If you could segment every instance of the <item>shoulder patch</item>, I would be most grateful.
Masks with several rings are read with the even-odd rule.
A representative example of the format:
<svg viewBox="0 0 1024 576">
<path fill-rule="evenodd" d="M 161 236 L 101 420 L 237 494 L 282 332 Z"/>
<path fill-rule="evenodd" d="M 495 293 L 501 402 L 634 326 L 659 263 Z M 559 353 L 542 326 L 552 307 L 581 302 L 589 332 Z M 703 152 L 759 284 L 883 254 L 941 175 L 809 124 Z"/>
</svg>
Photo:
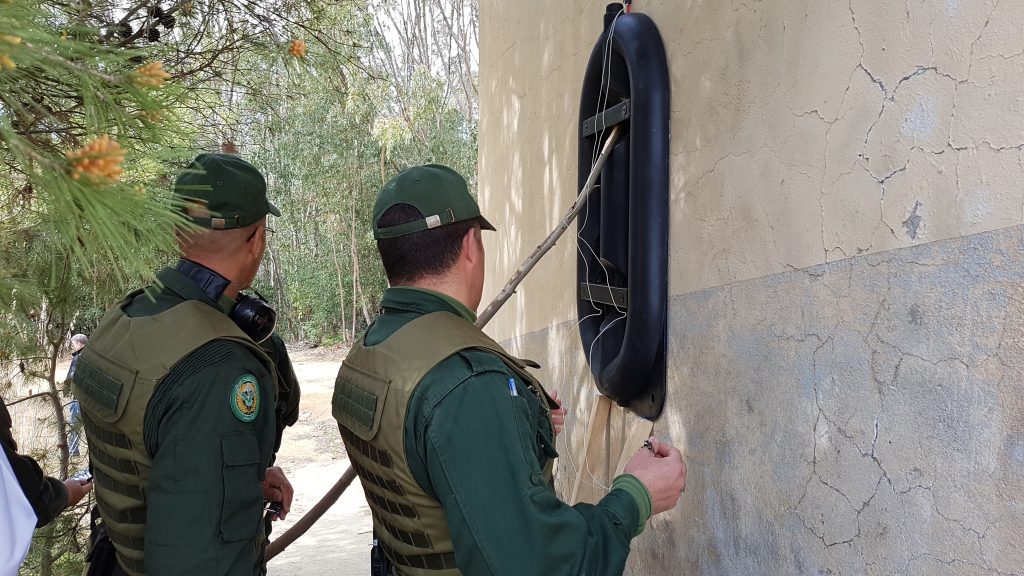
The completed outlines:
<svg viewBox="0 0 1024 576">
<path fill-rule="evenodd" d="M 229 401 L 230 406 L 236 418 L 243 422 L 252 422 L 258 415 L 261 401 L 259 384 L 257 378 L 251 374 L 245 374 L 236 381 L 231 390 Z"/>
</svg>

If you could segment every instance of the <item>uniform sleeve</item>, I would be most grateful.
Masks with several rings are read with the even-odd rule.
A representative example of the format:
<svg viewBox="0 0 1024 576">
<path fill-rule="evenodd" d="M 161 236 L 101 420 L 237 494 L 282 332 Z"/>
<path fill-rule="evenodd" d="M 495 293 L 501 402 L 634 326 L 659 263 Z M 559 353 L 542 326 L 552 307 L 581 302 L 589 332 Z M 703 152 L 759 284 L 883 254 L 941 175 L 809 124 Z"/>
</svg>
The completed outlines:
<svg viewBox="0 0 1024 576">
<path fill-rule="evenodd" d="M 192 353 L 166 376 L 149 403 L 144 423 L 146 447 L 153 459 L 149 488 L 145 540 L 146 569 L 149 576 L 180 575 L 251 575 L 261 559 L 256 558 L 255 543 L 261 524 L 263 501 L 261 483 L 271 455 L 275 431 L 274 393 L 270 376 L 260 362 L 242 345 L 216 340 Z"/>
<path fill-rule="evenodd" d="M 279 389 L 278 408 L 279 419 L 284 426 L 291 426 L 298 421 L 299 405 L 301 393 L 298 381 L 284 341 L 274 332 L 261 346 L 273 361 L 277 369 Z"/>
<path fill-rule="evenodd" d="M 539 401 L 519 382 L 516 396 L 509 391 L 509 373 L 496 370 L 474 374 L 443 396 L 417 433 L 432 490 L 444 508 L 453 539 L 457 563 L 464 574 L 506 576 L 526 574 L 565 575 L 621 575 L 641 513 L 633 496 L 623 489 L 612 489 L 597 505 L 581 504 L 570 506 L 561 501 L 544 478 L 538 458 L 537 434 Z"/>
<path fill-rule="evenodd" d="M 36 461 L 30 457 L 18 454 L 4 442 L 3 449 L 11 465 L 20 486 L 35 514 L 37 519 L 36 528 L 44 526 L 61 514 L 67 505 L 67 490 L 63 483 L 55 478 L 49 477 L 44 474 Z"/>
<path fill-rule="evenodd" d="M 37 517 L 37 528 L 44 526 L 60 515 L 67 505 L 67 490 L 63 483 L 55 478 L 46 476 L 38 464 L 33 458 L 19 454 L 11 431 L 12 421 L 5 404 L 0 398 L 0 442 L 21 488 Z"/>
</svg>

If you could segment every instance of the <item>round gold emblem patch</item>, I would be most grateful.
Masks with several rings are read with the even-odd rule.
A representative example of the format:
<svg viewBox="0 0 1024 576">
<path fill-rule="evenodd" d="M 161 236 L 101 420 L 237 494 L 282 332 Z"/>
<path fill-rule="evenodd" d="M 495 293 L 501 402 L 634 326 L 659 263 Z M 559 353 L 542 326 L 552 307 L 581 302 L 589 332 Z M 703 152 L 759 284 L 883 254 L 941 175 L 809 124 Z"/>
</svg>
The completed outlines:
<svg viewBox="0 0 1024 576">
<path fill-rule="evenodd" d="M 257 379 L 252 374 L 246 374 L 239 378 L 233 386 L 229 402 L 234 415 L 242 422 L 250 422 L 254 420 L 258 414 L 260 405 L 260 391 Z"/>
</svg>

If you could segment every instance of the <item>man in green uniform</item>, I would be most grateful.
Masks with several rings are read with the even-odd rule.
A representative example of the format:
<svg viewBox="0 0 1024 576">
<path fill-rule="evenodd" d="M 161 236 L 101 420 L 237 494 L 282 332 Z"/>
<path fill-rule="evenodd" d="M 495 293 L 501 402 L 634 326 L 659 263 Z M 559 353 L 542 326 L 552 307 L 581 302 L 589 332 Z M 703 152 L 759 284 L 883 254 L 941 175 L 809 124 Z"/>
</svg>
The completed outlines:
<svg viewBox="0 0 1024 576">
<path fill-rule="evenodd" d="M 349 456 L 358 474 L 373 515 L 375 533 L 392 565 L 394 575 L 621 575 L 632 538 L 641 532 L 649 516 L 674 507 L 685 484 L 685 467 L 679 451 L 652 438 L 649 449 L 639 450 L 600 503 L 570 506 L 559 500 L 550 483 L 556 425 L 550 415 L 559 405 L 528 372 L 525 362 L 511 356 L 472 324 L 481 298 L 485 266 L 481 229 L 494 230 L 470 195 L 464 179 L 449 168 L 431 164 L 402 171 L 385 185 L 374 207 L 374 234 L 391 287 L 384 294 L 379 317 L 355 344 L 338 374 L 332 408 Z"/>
<path fill-rule="evenodd" d="M 187 217 L 201 228 L 178 231 L 182 258 L 175 267 L 158 272 L 156 285 L 133 293 L 106 314 L 79 360 L 73 383 L 88 440 L 101 527 L 90 557 L 90 573 L 142 575 L 251 575 L 263 572 L 264 503 L 278 503 L 282 519 L 289 510 L 293 490 L 279 467 L 271 467 L 277 435 L 278 368 L 260 345 L 273 331 L 274 313 L 263 301 L 240 293 L 253 281 L 266 248 L 268 214 L 281 215 L 267 199 L 265 179 L 255 167 L 234 156 L 204 153 L 176 181 L 175 192 Z M 116 553 L 116 562 L 104 557 L 104 529 Z"/>
</svg>

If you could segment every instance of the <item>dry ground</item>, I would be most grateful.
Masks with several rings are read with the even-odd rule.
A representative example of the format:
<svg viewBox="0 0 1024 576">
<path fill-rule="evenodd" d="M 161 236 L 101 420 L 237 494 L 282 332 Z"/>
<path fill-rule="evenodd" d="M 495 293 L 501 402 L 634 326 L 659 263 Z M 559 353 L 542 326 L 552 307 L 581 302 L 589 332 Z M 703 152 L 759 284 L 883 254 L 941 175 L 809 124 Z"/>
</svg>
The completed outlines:
<svg viewBox="0 0 1024 576">
<path fill-rule="evenodd" d="M 338 479 L 349 465 L 331 410 L 331 399 L 335 377 L 346 349 L 310 349 L 292 353 L 291 357 L 302 389 L 299 422 L 286 430 L 277 462 L 285 471 L 295 490 L 293 505 L 287 520 L 276 523 L 274 533 L 279 535 L 301 517 Z M 370 514 L 357 479 L 329 511 L 303 536 L 269 563 L 270 576 L 328 575 L 335 576 L 363 576 L 369 572 L 369 555 L 372 526 Z"/>
</svg>

